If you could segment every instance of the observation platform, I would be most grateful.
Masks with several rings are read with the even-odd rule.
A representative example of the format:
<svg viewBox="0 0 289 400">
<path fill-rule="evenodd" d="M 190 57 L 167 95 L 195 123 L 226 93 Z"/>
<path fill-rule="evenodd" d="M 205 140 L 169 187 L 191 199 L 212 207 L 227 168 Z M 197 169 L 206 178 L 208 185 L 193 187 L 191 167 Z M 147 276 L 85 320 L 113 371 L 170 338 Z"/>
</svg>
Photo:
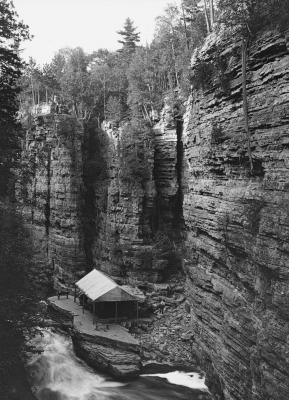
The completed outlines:
<svg viewBox="0 0 289 400">
<path fill-rule="evenodd" d="M 130 334 L 126 328 L 117 323 L 105 322 L 102 320 L 98 320 L 91 312 L 80 305 L 78 299 L 74 302 L 74 297 L 70 295 L 67 297 L 62 295 L 61 297 L 55 296 L 49 298 L 48 303 L 54 314 L 59 314 L 57 319 L 64 323 L 71 326 L 82 335 L 89 336 L 96 339 L 102 339 L 106 342 L 112 342 L 127 345 L 134 347 L 139 347 L 139 342 Z"/>
</svg>

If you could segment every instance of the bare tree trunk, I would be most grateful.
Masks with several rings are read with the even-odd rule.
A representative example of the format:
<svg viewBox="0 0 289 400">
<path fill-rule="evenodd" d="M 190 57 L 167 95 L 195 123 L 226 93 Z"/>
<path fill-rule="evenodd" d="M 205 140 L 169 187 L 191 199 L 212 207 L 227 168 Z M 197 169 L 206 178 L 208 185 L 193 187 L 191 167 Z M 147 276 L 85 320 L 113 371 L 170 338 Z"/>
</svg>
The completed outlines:
<svg viewBox="0 0 289 400">
<path fill-rule="evenodd" d="M 187 26 L 186 22 L 184 9 L 183 4 L 183 2 L 181 2 L 181 6 L 183 18 L 184 24 L 185 33 L 186 41 L 187 48 L 189 51 L 190 47 L 190 41 L 189 39 Z"/>
<path fill-rule="evenodd" d="M 143 109 L 144 107 L 146 117 L 152 127 L 152 123 L 149 113 L 145 104 L 143 104 Z"/>
<path fill-rule="evenodd" d="M 203 0 L 204 7 L 204 11 L 205 17 L 207 28 L 208 34 L 212 33 L 211 32 L 211 28 L 209 14 L 208 12 L 206 0 Z"/>
<path fill-rule="evenodd" d="M 214 0 L 210 0 L 210 13 L 211 27 L 212 31 L 213 29 L 213 28 L 215 20 L 215 15 L 214 4 Z"/>
<path fill-rule="evenodd" d="M 104 103 L 104 120 L 106 120 L 106 81 L 105 76 L 103 82 L 104 97 L 103 101 Z"/>
<path fill-rule="evenodd" d="M 32 98 L 32 103 L 34 107 L 35 105 L 35 101 L 34 92 L 34 88 L 32 75 L 30 76 L 31 80 L 31 84 Z"/>
<path fill-rule="evenodd" d="M 247 148 L 251 175 L 253 172 L 253 166 L 251 150 L 250 130 L 249 128 L 248 109 L 247 88 L 246 82 L 247 78 L 247 40 L 243 38 L 242 45 L 242 81 L 243 103 L 244 123 L 245 133 L 246 131 L 247 144 Z"/>
<path fill-rule="evenodd" d="M 171 39 L 172 54 L 173 56 L 175 77 L 177 86 L 179 89 L 180 84 L 179 86 L 179 81 L 177 71 L 176 63 L 175 48 L 173 43 L 173 39 Z"/>
</svg>

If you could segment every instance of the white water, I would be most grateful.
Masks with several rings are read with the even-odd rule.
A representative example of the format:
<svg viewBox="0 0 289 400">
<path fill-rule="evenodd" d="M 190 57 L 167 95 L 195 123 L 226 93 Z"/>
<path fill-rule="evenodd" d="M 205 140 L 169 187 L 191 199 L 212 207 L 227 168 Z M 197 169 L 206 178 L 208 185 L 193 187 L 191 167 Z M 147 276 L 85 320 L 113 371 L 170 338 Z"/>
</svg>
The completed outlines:
<svg viewBox="0 0 289 400">
<path fill-rule="evenodd" d="M 198 389 L 204 391 L 208 391 L 208 389 L 206 385 L 205 384 L 205 377 L 201 377 L 200 374 L 196 373 L 187 373 L 179 371 L 169 372 L 171 373 L 161 374 L 147 374 L 142 376 L 153 376 L 160 377 L 165 379 L 170 383 L 187 387 L 193 389 Z"/>
<path fill-rule="evenodd" d="M 161 374 L 147 375 L 126 384 L 114 381 L 107 377 L 92 370 L 83 362 L 76 357 L 73 351 L 70 338 L 64 336 L 45 329 L 42 335 L 37 336 L 33 342 L 34 346 L 43 352 L 32 356 L 27 368 L 30 376 L 30 380 L 37 399 L 42 400 L 178 400 L 196 400 L 206 398 L 191 389 L 198 389 L 199 393 L 203 393 L 206 389 L 203 378 L 198 375 L 193 373 L 189 374 L 176 371 L 166 374 Z"/>
<path fill-rule="evenodd" d="M 66 400 L 98 400 L 107 399 L 109 392 L 104 388 L 121 387 L 121 383 L 110 381 L 103 376 L 95 373 L 86 365 L 76 358 L 73 352 L 71 341 L 64 336 L 48 331 L 44 331 L 42 336 L 37 337 L 33 343 L 39 350 L 44 349 L 41 354 L 33 357 L 29 363 L 28 367 L 33 385 L 36 392 L 36 396 L 40 399 L 52 398 L 52 396 L 48 397 L 47 393 L 54 393 L 58 395 L 53 398 Z"/>
</svg>

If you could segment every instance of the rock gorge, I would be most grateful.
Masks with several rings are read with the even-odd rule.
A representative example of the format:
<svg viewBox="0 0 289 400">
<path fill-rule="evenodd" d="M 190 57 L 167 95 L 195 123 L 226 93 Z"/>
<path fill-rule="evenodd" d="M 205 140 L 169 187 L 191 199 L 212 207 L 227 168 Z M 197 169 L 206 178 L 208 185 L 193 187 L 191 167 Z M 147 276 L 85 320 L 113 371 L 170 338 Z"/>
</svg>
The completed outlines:
<svg viewBox="0 0 289 400">
<path fill-rule="evenodd" d="M 154 138 L 148 162 L 150 166 L 149 177 L 144 184 L 127 182 L 122 178 L 120 137 L 125 134 L 125 126 L 117 128 L 106 122 L 101 131 L 95 127 L 86 128 L 72 116 L 63 114 L 38 116 L 30 125 L 23 144 L 21 176 L 16 188 L 19 207 L 31 226 L 35 240 L 40 242 L 48 268 L 53 268 L 55 284 L 70 284 L 85 270 L 96 267 L 118 279 L 142 286 L 151 283 L 171 282 L 177 274 L 182 280 L 187 307 L 179 306 L 187 326 L 181 327 L 192 334 L 183 346 L 197 357 L 206 374 L 209 387 L 216 399 L 237 400 L 286 400 L 289 395 L 288 350 L 289 325 L 288 312 L 289 280 L 289 210 L 288 206 L 289 168 L 289 32 L 267 31 L 260 35 L 250 47 L 247 84 L 249 105 L 249 119 L 254 172 L 250 173 L 244 129 L 242 101 L 241 57 L 235 47 L 225 46 L 221 55 L 227 62 L 223 73 L 224 87 L 213 77 L 209 85 L 194 90 L 187 103 L 183 120 L 167 105 L 154 129 Z M 214 56 L 214 45 L 207 45 L 199 53 L 197 62 L 210 62 Z"/>
</svg>

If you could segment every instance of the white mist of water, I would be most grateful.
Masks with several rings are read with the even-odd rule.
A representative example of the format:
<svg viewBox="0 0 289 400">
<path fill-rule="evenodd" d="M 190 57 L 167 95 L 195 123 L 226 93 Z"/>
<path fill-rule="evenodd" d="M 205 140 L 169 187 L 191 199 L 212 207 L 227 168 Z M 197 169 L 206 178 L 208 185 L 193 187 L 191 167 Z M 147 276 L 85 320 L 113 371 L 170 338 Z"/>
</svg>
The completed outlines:
<svg viewBox="0 0 289 400">
<path fill-rule="evenodd" d="M 164 374 L 147 374 L 142 376 L 153 376 L 160 377 L 165 379 L 170 383 L 187 387 L 192 389 L 196 389 L 204 391 L 208 391 L 208 389 L 206 385 L 205 384 L 205 378 L 200 376 L 200 374 L 196 373 L 187 373 L 179 371 L 175 371 Z"/>
<path fill-rule="evenodd" d="M 43 350 L 41 354 L 33 356 L 29 363 L 28 368 L 30 376 L 36 395 L 39 400 L 53 399 L 62 400 L 102 400 L 110 398 L 108 388 L 122 386 L 121 383 L 110 381 L 91 370 L 74 355 L 71 340 L 62 335 L 57 334 L 49 331 L 44 331 L 42 336 L 35 338 L 33 343 L 39 350 Z"/>
</svg>

